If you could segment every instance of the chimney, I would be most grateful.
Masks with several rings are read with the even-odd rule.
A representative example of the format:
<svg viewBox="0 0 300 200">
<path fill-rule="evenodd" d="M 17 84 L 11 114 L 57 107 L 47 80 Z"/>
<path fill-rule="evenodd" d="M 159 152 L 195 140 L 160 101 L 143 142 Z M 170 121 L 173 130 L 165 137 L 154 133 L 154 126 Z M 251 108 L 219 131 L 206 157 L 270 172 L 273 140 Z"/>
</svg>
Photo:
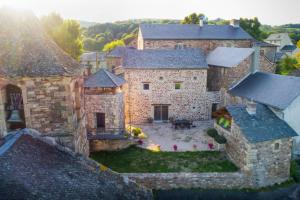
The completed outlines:
<svg viewBox="0 0 300 200">
<path fill-rule="evenodd" d="M 248 113 L 248 114 L 252 116 L 256 114 L 256 103 L 252 100 L 250 101 L 248 101 L 247 104 L 246 109 Z"/>
<path fill-rule="evenodd" d="M 253 46 L 254 52 L 252 55 L 251 65 L 250 69 L 251 67 L 250 71 L 252 74 L 258 71 L 259 71 L 260 59 L 260 47 L 255 45 Z"/>
<path fill-rule="evenodd" d="M 200 16 L 199 19 L 199 26 L 202 27 L 204 26 L 204 20 L 205 16 Z"/>
<path fill-rule="evenodd" d="M 234 27 L 235 28 L 241 27 L 240 26 L 240 21 L 236 19 L 232 19 L 230 22 L 230 25 Z"/>
</svg>

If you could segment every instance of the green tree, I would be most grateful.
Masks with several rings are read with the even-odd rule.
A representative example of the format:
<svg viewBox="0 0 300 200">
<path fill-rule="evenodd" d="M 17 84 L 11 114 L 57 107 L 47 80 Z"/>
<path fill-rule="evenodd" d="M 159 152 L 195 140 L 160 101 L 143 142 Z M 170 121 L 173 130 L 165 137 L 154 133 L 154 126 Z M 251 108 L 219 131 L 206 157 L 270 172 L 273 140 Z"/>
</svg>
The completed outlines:
<svg viewBox="0 0 300 200">
<path fill-rule="evenodd" d="M 297 48 L 300 48 L 300 39 L 297 43 Z"/>
<path fill-rule="evenodd" d="M 266 35 L 262 32 L 260 28 L 261 24 L 256 16 L 255 18 L 251 19 L 244 18 L 240 18 L 240 26 L 253 37 L 258 40 L 263 40 Z"/>
<path fill-rule="evenodd" d="M 118 46 L 125 46 L 125 44 L 123 40 L 115 40 L 111 42 L 106 44 L 103 49 L 103 51 L 108 52 L 112 51 L 112 50 Z"/>
<path fill-rule="evenodd" d="M 284 58 L 283 58 L 279 63 L 277 67 L 277 73 L 282 75 L 286 75 L 293 71 L 293 70 L 297 69 L 297 65 L 298 63 L 296 59 L 292 57 L 288 56 Z"/>
<path fill-rule="evenodd" d="M 78 60 L 83 51 L 83 42 L 82 35 L 80 27 L 80 25 L 77 21 L 73 20 L 63 20 L 58 14 L 52 13 L 50 15 L 46 16 L 41 19 L 42 23 L 43 26 L 49 35 L 56 42 L 58 46 L 62 49 L 68 54 L 75 59 Z"/>
<path fill-rule="evenodd" d="M 181 24 L 199 24 L 199 19 L 200 17 L 204 17 L 204 14 L 200 13 L 200 14 L 193 13 L 191 14 L 190 15 L 185 17 L 184 20 L 181 21 Z"/>
</svg>

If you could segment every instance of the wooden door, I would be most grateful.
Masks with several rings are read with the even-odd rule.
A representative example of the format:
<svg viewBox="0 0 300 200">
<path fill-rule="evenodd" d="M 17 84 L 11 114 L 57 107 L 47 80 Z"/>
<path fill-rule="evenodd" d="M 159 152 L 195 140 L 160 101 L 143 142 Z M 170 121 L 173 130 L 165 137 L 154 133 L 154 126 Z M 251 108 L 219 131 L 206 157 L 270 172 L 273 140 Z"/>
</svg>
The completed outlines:
<svg viewBox="0 0 300 200">
<path fill-rule="evenodd" d="M 105 128 L 105 113 L 96 113 L 96 116 L 97 128 Z"/>
</svg>

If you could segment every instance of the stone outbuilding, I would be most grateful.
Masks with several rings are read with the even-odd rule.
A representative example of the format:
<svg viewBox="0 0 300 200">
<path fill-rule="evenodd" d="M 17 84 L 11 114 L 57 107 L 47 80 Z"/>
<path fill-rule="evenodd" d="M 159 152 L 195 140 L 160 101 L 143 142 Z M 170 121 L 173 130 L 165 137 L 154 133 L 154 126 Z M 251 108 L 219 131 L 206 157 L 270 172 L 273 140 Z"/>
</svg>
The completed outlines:
<svg viewBox="0 0 300 200">
<path fill-rule="evenodd" d="M 83 69 L 80 64 L 65 53 L 50 38 L 42 28 L 38 19 L 33 14 L 28 12 L 20 13 L 7 9 L 1 9 L 0 12 L 0 101 L 0 136 L 5 136 L 10 131 L 20 128 L 30 128 L 38 131 L 45 136 L 51 136 L 79 152 L 84 153 L 88 153 L 88 148 L 85 131 L 85 124 L 84 113 L 82 101 Z"/>
<path fill-rule="evenodd" d="M 94 74 L 88 77 L 84 84 L 85 92 L 85 108 L 87 115 L 87 129 L 89 133 L 118 133 L 125 128 L 124 111 L 124 100 L 123 85 L 125 84 L 125 80 L 108 71 L 103 68 Z"/>
<path fill-rule="evenodd" d="M 249 102 L 247 106 L 241 105 L 226 106 L 231 119 L 230 126 L 225 129 L 219 122 L 215 123 L 215 127 L 227 140 L 225 148 L 227 153 L 230 158 L 250 179 L 250 184 L 254 187 L 262 187 L 286 181 L 290 176 L 290 165 L 292 153 L 292 137 L 297 136 L 297 133 L 285 122 L 279 118 L 265 105 Z"/>
</svg>

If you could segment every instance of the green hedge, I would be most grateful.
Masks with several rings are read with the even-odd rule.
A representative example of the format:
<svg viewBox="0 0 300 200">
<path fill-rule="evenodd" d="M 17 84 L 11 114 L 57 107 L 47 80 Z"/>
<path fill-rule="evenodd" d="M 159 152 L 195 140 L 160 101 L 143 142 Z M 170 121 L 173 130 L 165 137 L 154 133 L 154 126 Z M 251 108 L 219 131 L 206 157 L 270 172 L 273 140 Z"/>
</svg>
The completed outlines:
<svg viewBox="0 0 300 200">
<path fill-rule="evenodd" d="M 213 128 L 211 128 L 207 130 L 207 134 L 211 137 L 214 138 L 215 141 L 219 144 L 225 144 L 227 141 L 225 137 L 221 135 L 219 135 L 217 130 Z"/>
</svg>

